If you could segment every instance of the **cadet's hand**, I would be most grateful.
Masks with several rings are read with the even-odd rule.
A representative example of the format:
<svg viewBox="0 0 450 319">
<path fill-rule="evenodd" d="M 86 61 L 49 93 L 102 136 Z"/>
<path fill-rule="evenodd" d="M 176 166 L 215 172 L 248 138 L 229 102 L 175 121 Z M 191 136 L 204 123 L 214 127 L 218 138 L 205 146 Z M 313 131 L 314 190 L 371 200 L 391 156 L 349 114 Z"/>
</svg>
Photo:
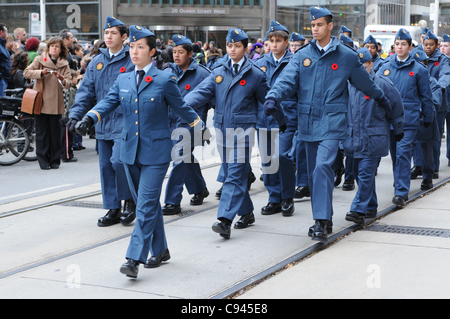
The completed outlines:
<svg viewBox="0 0 450 319">
<path fill-rule="evenodd" d="M 287 128 L 287 126 L 288 125 L 284 124 L 280 126 L 279 127 L 280 132 L 284 133 Z"/>
<path fill-rule="evenodd" d="M 424 122 L 423 124 L 425 128 L 428 128 L 430 126 L 431 122 Z"/>
<path fill-rule="evenodd" d="M 401 139 L 404 137 L 404 133 L 403 132 L 394 136 L 396 141 L 398 142 L 402 140 Z"/>
<path fill-rule="evenodd" d="M 76 123 L 75 128 L 76 132 L 83 136 L 85 136 L 90 127 L 94 124 L 94 120 L 90 117 L 86 115 L 82 118 L 82 120 Z"/>
<path fill-rule="evenodd" d="M 384 96 L 382 99 L 378 99 L 374 100 L 378 103 L 378 106 L 383 108 L 388 116 L 389 118 L 392 111 L 392 109 L 390 101 Z"/>
<path fill-rule="evenodd" d="M 76 133 L 75 127 L 78 121 L 76 119 L 72 118 L 71 117 L 68 121 L 68 123 L 66 124 L 68 128 L 68 131 L 73 134 L 74 133 Z"/>
<path fill-rule="evenodd" d="M 266 116 L 269 116 L 275 113 L 277 109 L 276 104 L 276 102 L 274 98 L 270 97 L 268 98 L 267 98 L 264 104 L 264 112 Z"/>
</svg>

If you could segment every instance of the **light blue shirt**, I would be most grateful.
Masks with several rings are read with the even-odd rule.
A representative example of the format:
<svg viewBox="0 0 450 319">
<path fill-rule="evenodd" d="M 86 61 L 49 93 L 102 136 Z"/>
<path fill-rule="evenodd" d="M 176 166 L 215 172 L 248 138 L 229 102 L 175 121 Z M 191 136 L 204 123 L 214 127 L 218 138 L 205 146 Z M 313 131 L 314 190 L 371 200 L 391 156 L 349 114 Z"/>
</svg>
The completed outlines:
<svg viewBox="0 0 450 319">
<path fill-rule="evenodd" d="M 124 47 L 122 45 L 122 48 L 117 52 L 113 54 L 108 48 L 108 51 L 110 56 L 110 60 L 113 56 L 117 56 L 123 51 Z"/>
<path fill-rule="evenodd" d="M 152 63 L 149 64 L 142 69 L 142 71 L 143 69 L 145 73 L 143 74 L 147 74 L 147 73 L 150 69 L 152 67 Z M 137 71 L 138 71 L 136 67 L 135 70 L 136 82 L 137 84 L 138 79 L 138 75 Z"/>
<path fill-rule="evenodd" d="M 330 37 L 330 40 L 328 44 L 324 47 L 322 48 L 318 43 L 317 41 L 316 44 L 316 45 L 319 50 L 319 51 L 323 49 L 325 53 L 327 51 L 331 44 L 332 42 Z"/>
</svg>

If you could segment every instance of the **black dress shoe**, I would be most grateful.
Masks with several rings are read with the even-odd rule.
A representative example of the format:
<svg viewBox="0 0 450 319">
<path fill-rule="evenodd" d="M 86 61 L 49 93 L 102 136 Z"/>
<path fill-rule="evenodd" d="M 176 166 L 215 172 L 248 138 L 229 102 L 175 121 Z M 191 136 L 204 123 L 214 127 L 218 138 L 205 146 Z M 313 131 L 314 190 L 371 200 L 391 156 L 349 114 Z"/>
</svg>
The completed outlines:
<svg viewBox="0 0 450 319">
<path fill-rule="evenodd" d="M 282 204 L 269 202 L 266 206 L 262 207 L 261 212 L 262 215 L 270 215 L 281 212 L 282 210 L 281 205 Z"/>
<path fill-rule="evenodd" d="M 130 200 L 125 200 L 124 207 L 124 208 L 121 218 L 120 216 L 121 221 L 120 221 L 122 225 L 127 226 L 132 223 L 135 219 L 136 215 L 135 210 L 136 212 L 136 205 L 133 199 L 128 199 Z"/>
<path fill-rule="evenodd" d="M 281 206 L 282 214 L 283 216 L 288 217 L 293 215 L 295 209 L 294 202 L 293 198 L 289 198 L 291 199 L 286 199 L 282 200 Z"/>
<path fill-rule="evenodd" d="M 344 191 L 350 191 L 355 189 L 355 184 L 354 180 L 345 180 L 343 184 L 342 189 Z"/>
<path fill-rule="evenodd" d="M 170 258 L 170 254 L 168 249 L 166 249 L 163 253 L 157 256 L 154 256 L 150 257 L 144 265 L 145 268 L 155 268 L 160 266 L 163 261 L 168 261 Z"/>
<path fill-rule="evenodd" d="M 421 188 L 419 189 L 424 190 L 429 190 L 433 188 L 433 184 L 432 180 L 423 180 L 421 184 Z"/>
<path fill-rule="evenodd" d="M 433 177 L 431 178 L 435 179 L 439 179 L 439 170 L 435 170 L 434 174 L 433 172 Z"/>
<path fill-rule="evenodd" d="M 220 200 L 222 192 L 222 190 L 223 186 L 215 193 L 215 197 Z"/>
<path fill-rule="evenodd" d="M 180 205 L 165 204 L 165 205 L 162 209 L 163 215 L 172 215 L 181 213 L 181 209 Z"/>
<path fill-rule="evenodd" d="M 209 192 L 207 188 L 205 188 L 201 193 L 195 194 L 194 195 L 191 199 L 190 201 L 190 205 L 199 205 L 203 204 L 204 197 L 205 198 L 209 196 Z"/>
<path fill-rule="evenodd" d="M 313 224 L 312 240 L 315 240 L 322 241 L 327 239 L 328 231 L 327 232 L 328 221 L 326 220 L 316 220 L 314 226 Z"/>
<path fill-rule="evenodd" d="M 417 179 L 417 177 L 422 175 L 422 168 L 419 166 L 413 166 L 415 167 L 411 168 L 411 173 L 410 171 L 411 176 L 411 180 L 416 179 Z"/>
<path fill-rule="evenodd" d="M 230 238 L 231 230 L 231 222 L 227 222 L 221 221 L 222 222 L 217 222 L 213 224 L 212 229 L 215 232 L 220 234 L 220 236 L 226 239 L 228 239 Z"/>
<path fill-rule="evenodd" d="M 107 212 L 105 216 L 98 219 L 98 221 L 97 225 L 100 227 L 105 227 L 120 223 L 121 221 L 121 210 L 120 208 L 118 209 L 111 209 Z"/>
<path fill-rule="evenodd" d="M 366 218 L 375 218 L 377 214 L 377 210 L 367 210 L 366 213 Z"/>
<path fill-rule="evenodd" d="M 309 186 L 298 186 L 295 192 L 294 198 L 296 199 L 300 199 L 304 197 L 310 197 L 310 191 Z"/>
<path fill-rule="evenodd" d="M 399 195 L 395 195 L 392 201 L 393 203 L 394 204 L 400 206 L 404 206 L 406 201 L 407 200 L 403 197 Z"/>
<path fill-rule="evenodd" d="M 345 172 L 345 168 L 343 166 L 341 169 L 335 170 L 335 175 L 334 186 L 336 187 L 340 184 L 342 180 L 342 176 Z"/>
<path fill-rule="evenodd" d="M 349 212 L 348 212 L 345 217 L 345 220 L 355 222 L 353 223 L 359 224 L 363 224 L 364 222 L 365 215 L 361 213 L 357 212 L 351 212 L 353 211 Z"/>
<path fill-rule="evenodd" d="M 250 171 L 248 176 L 247 185 L 247 189 L 250 190 L 251 188 L 251 184 L 255 182 L 256 181 L 256 177 L 252 171 Z"/>
<path fill-rule="evenodd" d="M 330 222 L 329 220 L 326 227 L 327 233 L 327 234 L 331 234 L 332 233 L 332 229 L 333 223 L 331 218 Z M 312 237 L 314 230 L 314 225 L 310 227 L 308 231 L 308 236 L 311 237 Z"/>
<path fill-rule="evenodd" d="M 244 215 L 234 224 L 234 228 L 236 229 L 240 229 L 247 228 L 247 227 L 255 222 L 255 218 L 253 212 L 251 212 L 249 213 Z"/>
<path fill-rule="evenodd" d="M 131 259 L 128 259 L 127 262 L 122 265 L 119 271 L 129 277 L 133 278 L 137 278 L 138 272 L 139 262 Z"/>
</svg>

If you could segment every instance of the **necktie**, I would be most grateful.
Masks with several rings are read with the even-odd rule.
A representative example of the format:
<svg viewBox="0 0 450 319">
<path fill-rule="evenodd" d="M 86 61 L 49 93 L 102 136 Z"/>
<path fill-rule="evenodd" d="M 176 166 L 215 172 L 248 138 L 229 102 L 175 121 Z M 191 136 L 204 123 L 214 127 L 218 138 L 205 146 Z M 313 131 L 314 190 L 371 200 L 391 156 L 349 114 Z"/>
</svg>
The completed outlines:
<svg viewBox="0 0 450 319">
<path fill-rule="evenodd" d="M 237 75 L 238 74 L 239 64 L 238 65 L 237 63 L 233 65 L 234 70 L 234 74 Z"/>
<path fill-rule="evenodd" d="M 112 61 L 115 57 L 115 55 L 112 55 L 110 59 Z"/>
<path fill-rule="evenodd" d="M 145 71 L 143 70 L 138 70 L 137 72 L 139 76 L 138 78 L 137 87 L 138 89 L 139 87 L 141 82 L 145 74 Z"/>
<path fill-rule="evenodd" d="M 322 55 L 325 53 L 324 49 L 321 49 L 320 52 L 321 56 Z"/>
</svg>

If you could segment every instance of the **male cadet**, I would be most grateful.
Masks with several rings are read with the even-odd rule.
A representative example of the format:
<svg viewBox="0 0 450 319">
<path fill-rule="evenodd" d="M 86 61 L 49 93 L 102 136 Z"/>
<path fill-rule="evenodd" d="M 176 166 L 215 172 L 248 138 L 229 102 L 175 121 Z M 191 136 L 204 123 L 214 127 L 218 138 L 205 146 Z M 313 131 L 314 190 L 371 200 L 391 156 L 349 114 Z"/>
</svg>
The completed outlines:
<svg viewBox="0 0 450 319">
<path fill-rule="evenodd" d="M 442 133 L 439 132 L 436 114 L 436 111 L 441 107 L 443 98 L 443 91 L 436 78 L 430 75 L 429 77 L 431 92 L 432 90 L 433 112 L 433 120 L 429 126 L 425 128 L 424 126 L 423 119 L 420 119 L 420 123 L 415 138 L 415 146 L 413 150 L 413 157 L 415 166 L 411 171 L 411 179 L 413 179 L 413 170 L 419 168 L 423 177 L 423 180 L 421 184 L 421 190 L 430 190 L 433 186 L 432 179 L 433 177 L 435 165 L 433 149 L 434 142 L 441 140 Z M 423 64 L 429 68 L 430 66 L 427 54 L 421 50 L 417 50 L 412 55 L 415 60 Z"/>
<path fill-rule="evenodd" d="M 391 104 L 382 91 L 373 81 L 357 57 L 356 51 L 341 43 L 336 37 L 331 37 L 331 31 L 333 27 L 331 12 L 325 8 L 311 6 L 310 11 L 311 27 L 314 39 L 295 53 L 290 62 L 267 95 L 264 107 L 267 116 L 280 108 L 279 104 L 296 93 L 298 98 L 298 138 L 305 140 L 306 147 L 309 187 L 310 185 L 312 210 L 315 223 L 309 232 L 313 240 L 324 240 L 332 230 L 332 224 L 331 219 L 333 214 L 332 201 L 334 182 L 334 172 L 332 166 L 339 148 L 339 141 L 345 139 L 347 135 L 347 123 L 346 116 L 348 105 L 348 96 L 347 81 L 375 101 L 389 113 Z"/>
<path fill-rule="evenodd" d="M 289 155 L 290 150 L 292 149 L 293 139 L 297 126 L 297 96 L 294 94 L 280 104 L 287 118 L 287 128 L 285 132 L 281 134 L 278 133 L 278 124 L 274 118 L 265 116 L 264 112 L 263 103 L 259 103 L 258 117 L 257 122 L 258 136 L 263 175 L 264 184 L 268 191 L 269 195 L 268 204 L 261 209 L 261 215 L 269 215 L 281 212 L 283 216 L 291 216 L 295 209 L 293 200 L 295 192 L 295 176 L 294 157 Z M 293 56 L 293 53 L 288 50 L 289 42 L 289 31 L 277 21 L 272 20 L 269 29 L 268 39 L 270 44 L 271 52 L 254 62 L 266 75 L 268 86 L 272 87 Z M 278 143 L 275 142 L 278 137 Z M 274 166 L 278 166 L 276 170 Z"/>
<path fill-rule="evenodd" d="M 411 53 L 413 53 L 417 50 L 423 50 L 423 41 L 425 37 L 425 36 L 429 30 L 429 28 L 425 27 L 421 30 L 420 37 L 420 42 L 418 46 L 414 48 L 411 49 Z"/>
<path fill-rule="evenodd" d="M 293 54 L 297 50 L 304 45 L 305 41 L 306 40 L 302 34 L 295 32 L 293 32 L 290 37 L 289 40 L 289 49 Z"/>
<path fill-rule="evenodd" d="M 202 105 L 209 101 L 215 99 L 214 125 L 216 129 L 217 148 L 221 157 L 224 179 L 222 191 L 218 208 L 217 217 L 220 222 L 213 223 L 212 230 L 225 239 L 230 239 L 231 229 L 231 224 L 236 215 L 242 217 L 235 223 L 234 228 L 239 229 L 245 228 L 254 223 L 255 219 L 253 212 L 254 207 L 249 195 L 247 184 L 251 167 L 250 163 L 251 149 L 254 143 L 254 133 L 256 126 L 258 114 L 258 102 L 264 102 L 264 98 L 269 89 L 264 72 L 256 66 L 245 55 L 247 49 L 248 37 L 241 29 L 230 29 L 226 37 L 229 60 L 225 61 L 222 65 L 212 70 L 211 75 L 196 87 L 194 91 L 185 96 L 185 100 L 188 105 Z M 283 132 L 286 128 L 286 120 L 281 108 L 274 115 Z"/>
<path fill-rule="evenodd" d="M 181 212 L 181 208 L 180 204 L 182 199 L 183 185 L 185 184 L 189 194 L 194 194 L 190 201 L 190 205 L 201 205 L 203 201 L 209 194 L 198 162 L 193 153 L 195 146 L 193 128 L 184 120 L 169 108 L 169 118 L 172 134 L 176 134 L 175 138 L 178 138 L 177 130 L 183 136 L 179 139 L 173 140 L 174 146 L 182 152 L 179 160 L 173 162 L 173 168 L 170 174 L 166 187 L 165 200 L 165 205 L 162 209 L 163 215 L 173 215 Z M 173 37 L 173 55 L 174 63 L 170 63 L 164 71 L 172 73 L 177 80 L 180 92 L 183 97 L 193 90 L 200 83 L 209 76 L 210 72 L 207 68 L 198 63 L 192 58 L 193 52 L 193 48 L 191 40 L 183 35 L 175 34 Z M 207 113 L 211 104 L 209 101 L 203 105 L 194 105 L 194 109 L 203 121 L 206 124 Z"/>
<path fill-rule="evenodd" d="M 341 25 L 339 32 L 339 37 L 342 34 L 344 34 L 350 38 L 352 37 L 352 31 L 344 25 Z"/>
<path fill-rule="evenodd" d="M 124 225 L 130 224 L 135 218 L 135 205 L 127 181 L 123 164 L 119 157 L 123 126 L 123 113 L 120 106 L 94 126 L 98 143 L 99 161 L 103 203 L 103 208 L 108 210 L 105 216 L 98 219 L 97 225 L 101 227 L 114 225 L 120 222 Z M 120 74 L 134 70 L 134 66 L 129 56 L 129 46 L 123 47 L 122 42 L 127 38 L 126 27 L 120 20 L 107 16 L 104 28 L 104 36 L 107 49 L 100 49 L 101 53 L 94 58 L 89 64 L 75 98 L 75 102 L 70 110 L 68 128 L 75 133 L 75 125 L 88 111 L 105 97 L 116 79 Z M 121 211 L 121 200 L 125 200 L 124 211 Z"/>
<path fill-rule="evenodd" d="M 450 124 L 450 109 L 447 109 L 447 114 L 445 118 L 447 120 L 445 120 L 447 128 L 447 136 L 446 140 L 447 140 L 446 144 L 447 148 L 446 156 L 448 160 L 448 166 L 450 166 L 450 136 L 449 132 Z M 442 39 L 440 47 L 441 52 L 447 56 L 450 57 L 450 36 L 446 34 L 442 35 Z M 450 90 L 447 90 L 446 95 L 448 107 L 450 108 Z"/>
<path fill-rule="evenodd" d="M 376 74 L 380 66 L 384 61 L 378 54 L 378 49 L 377 42 L 373 36 L 369 35 L 363 42 L 363 46 L 368 49 L 372 57 L 372 61 L 373 65 L 372 69 Z"/>
<path fill-rule="evenodd" d="M 414 138 L 419 125 L 419 119 L 423 114 L 424 126 L 428 128 L 433 118 L 433 103 L 431 99 L 432 95 L 428 78 L 428 72 L 425 66 L 415 60 L 409 53 L 411 46 L 412 38 L 407 30 L 402 28 L 396 33 L 394 47 L 395 53 L 390 57 L 389 61 L 383 64 L 377 73 L 385 76 L 389 78 L 400 92 L 402 99 L 405 111 L 404 136 L 401 141 L 396 142 L 391 131 L 391 155 L 393 163 L 395 192 L 392 201 L 395 205 L 403 206 L 408 198 L 410 186 L 410 179 L 411 161 Z"/>
<path fill-rule="evenodd" d="M 378 107 L 376 102 L 357 89 L 349 83 L 349 107 L 347 115 L 349 135 L 343 142 L 345 153 L 352 156 L 356 180 L 358 185 L 358 189 L 350 207 L 350 211 L 346 215 L 345 219 L 361 225 L 366 217 L 371 218 L 376 216 L 378 204 L 375 183 L 375 172 L 382 157 L 387 156 L 389 151 L 388 144 L 391 124 L 394 129 L 394 134 L 398 142 L 403 136 L 404 110 L 400 94 L 390 80 L 372 71 L 372 53 L 366 48 L 357 50 L 359 59 L 376 84 L 382 89 L 390 101 L 393 111 L 388 115 L 385 110 Z"/>
</svg>

